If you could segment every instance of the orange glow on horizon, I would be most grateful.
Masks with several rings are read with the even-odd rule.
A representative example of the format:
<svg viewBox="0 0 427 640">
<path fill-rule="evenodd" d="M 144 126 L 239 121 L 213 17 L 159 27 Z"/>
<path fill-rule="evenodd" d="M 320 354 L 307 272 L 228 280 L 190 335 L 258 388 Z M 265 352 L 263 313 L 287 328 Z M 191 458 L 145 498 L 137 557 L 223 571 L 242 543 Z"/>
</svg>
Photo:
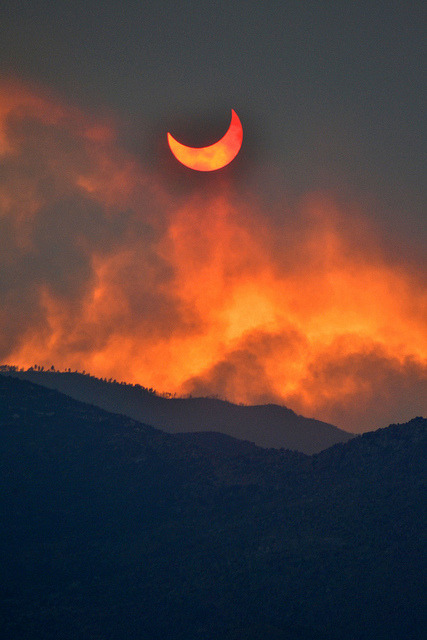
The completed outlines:
<svg viewBox="0 0 427 640">
<path fill-rule="evenodd" d="M 217 142 L 209 146 L 197 148 L 186 146 L 180 143 L 169 133 L 167 134 L 168 144 L 173 154 L 179 162 L 189 168 L 199 171 L 214 171 L 224 167 L 230 163 L 236 156 L 240 150 L 243 139 L 243 130 L 240 120 L 234 110 L 232 110 L 232 116 L 229 128 L 225 135 Z"/>
</svg>

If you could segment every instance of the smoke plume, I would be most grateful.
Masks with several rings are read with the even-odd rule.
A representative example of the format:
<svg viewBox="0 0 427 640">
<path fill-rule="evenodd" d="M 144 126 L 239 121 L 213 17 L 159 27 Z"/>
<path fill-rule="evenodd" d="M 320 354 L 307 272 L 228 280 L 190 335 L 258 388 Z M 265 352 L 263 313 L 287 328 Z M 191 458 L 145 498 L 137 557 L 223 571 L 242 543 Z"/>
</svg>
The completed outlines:
<svg viewBox="0 0 427 640">
<path fill-rule="evenodd" d="M 310 194 L 297 205 L 267 206 L 260 195 L 225 177 L 188 178 L 188 189 L 154 159 L 151 166 L 121 141 L 120 125 L 109 118 L 87 114 L 45 93 L 5 80 L 0 88 L 0 361 L 25 367 L 35 364 L 90 371 L 93 375 L 119 379 L 178 394 L 216 395 L 241 403 L 280 402 L 299 412 L 357 431 L 406 420 L 426 411 L 426 288 L 420 263 L 406 252 L 392 252 L 379 228 L 374 228 L 368 211 L 362 211 L 353 203 L 338 203 L 337 194 Z"/>
</svg>

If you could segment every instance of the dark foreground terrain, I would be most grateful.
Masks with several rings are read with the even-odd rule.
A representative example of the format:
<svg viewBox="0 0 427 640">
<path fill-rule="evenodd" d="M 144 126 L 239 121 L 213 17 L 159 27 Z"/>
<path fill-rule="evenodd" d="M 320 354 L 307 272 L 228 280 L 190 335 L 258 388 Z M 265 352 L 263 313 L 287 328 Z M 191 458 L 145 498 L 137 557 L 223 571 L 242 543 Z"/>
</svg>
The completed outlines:
<svg viewBox="0 0 427 640">
<path fill-rule="evenodd" d="M 426 627 L 424 613 L 425 538 L 426 420 L 421 418 L 363 435 L 313 456 L 282 450 L 265 450 L 220 434 L 169 435 L 123 416 L 114 415 L 26 381 L 0 376 L 0 596 L 0 637 L 15 640 L 322 640 L 421 640 Z"/>
</svg>

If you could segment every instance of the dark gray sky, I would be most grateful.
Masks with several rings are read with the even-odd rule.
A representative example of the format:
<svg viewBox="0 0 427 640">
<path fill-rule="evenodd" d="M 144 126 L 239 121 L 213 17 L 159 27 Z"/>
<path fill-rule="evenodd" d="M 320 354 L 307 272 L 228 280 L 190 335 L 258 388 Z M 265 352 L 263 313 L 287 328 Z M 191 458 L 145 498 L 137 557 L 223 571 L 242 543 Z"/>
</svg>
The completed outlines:
<svg viewBox="0 0 427 640">
<path fill-rule="evenodd" d="M 155 1 L 124 2 L 116 0 L 23 1 L 18 3 L 5 0 L 0 9 L 0 65 L 3 72 L 44 83 L 72 101 L 97 109 L 111 107 L 128 117 L 141 148 L 151 126 L 156 136 L 165 125 L 178 135 L 183 121 L 200 136 L 217 134 L 203 131 L 202 122 L 218 122 L 218 133 L 227 126 L 231 106 L 238 112 L 244 124 L 246 149 L 265 170 L 270 161 L 282 168 L 272 176 L 260 174 L 264 188 L 299 192 L 334 187 L 375 201 L 373 214 L 408 234 L 415 243 L 420 236 L 425 196 L 423 189 L 424 152 L 423 27 L 425 16 L 421 2 L 386 1 L 366 2 L 285 0 L 260 2 L 185 2 Z"/>
</svg>

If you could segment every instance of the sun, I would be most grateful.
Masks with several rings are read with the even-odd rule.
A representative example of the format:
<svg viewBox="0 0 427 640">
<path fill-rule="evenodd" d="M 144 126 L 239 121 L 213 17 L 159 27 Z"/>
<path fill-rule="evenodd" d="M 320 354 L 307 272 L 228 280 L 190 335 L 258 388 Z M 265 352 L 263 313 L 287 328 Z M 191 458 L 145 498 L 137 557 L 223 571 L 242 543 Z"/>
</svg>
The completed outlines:
<svg viewBox="0 0 427 640">
<path fill-rule="evenodd" d="M 233 109 L 230 125 L 224 136 L 217 142 L 209 146 L 199 148 L 186 146 L 177 141 L 169 132 L 167 133 L 168 143 L 171 150 L 176 159 L 188 168 L 199 171 L 214 171 L 226 166 L 234 159 L 239 152 L 243 141 L 243 129 L 239 118 Z"/>
</svg>

